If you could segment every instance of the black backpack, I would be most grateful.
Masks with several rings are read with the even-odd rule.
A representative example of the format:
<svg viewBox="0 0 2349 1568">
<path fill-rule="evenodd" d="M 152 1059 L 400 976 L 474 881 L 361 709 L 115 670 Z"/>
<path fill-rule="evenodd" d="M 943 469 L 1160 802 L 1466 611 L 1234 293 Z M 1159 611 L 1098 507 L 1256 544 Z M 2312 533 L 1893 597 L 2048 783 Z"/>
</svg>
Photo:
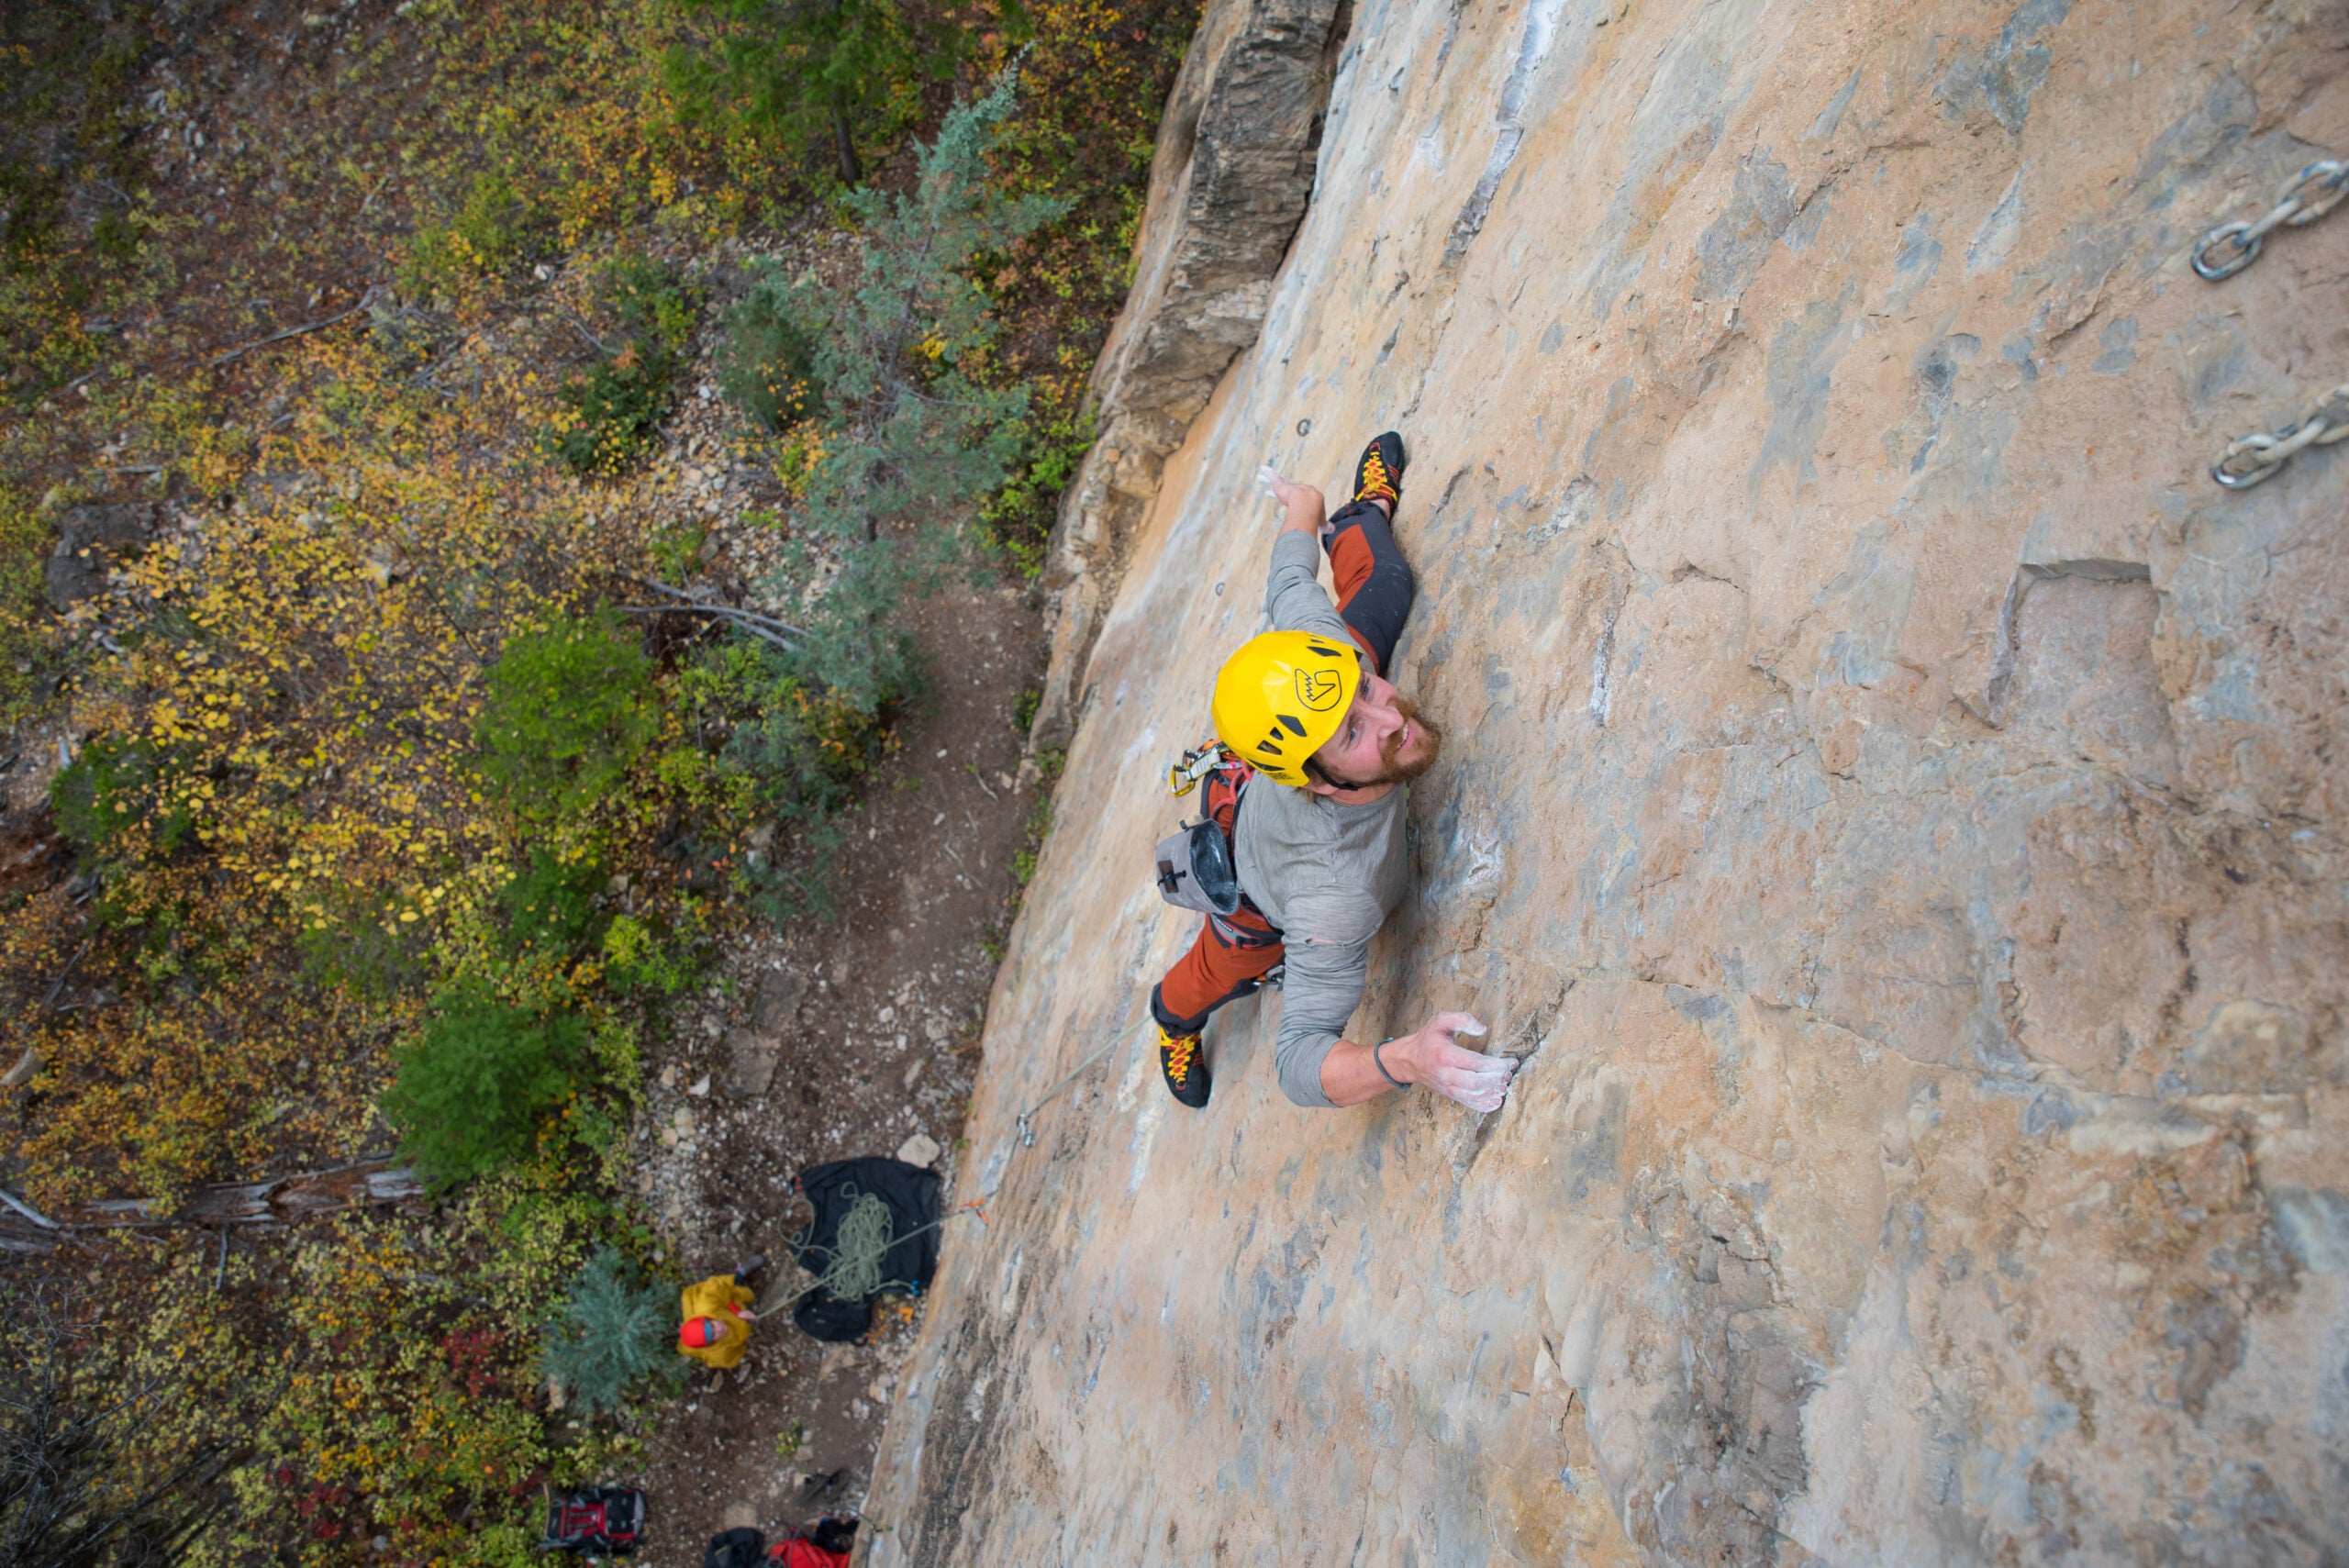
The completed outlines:
<svg viewBox="0 0 2349 1568">
<path fill-rule="evenodd" d="M 888 1206 L 895 1240 L 885 1256 L 881 1270 L 886 1286 L 918 1293 L 930 1284 L 939 1258 L 938 1220 L 941 1178 L 933 1172 L 885 1157 L 865 1157 L 820 1164 L 805 1171 L 794 1183 L 815 1210 L 809 1227 L 788 1243 L 795 1261 L 810 1273 L 821 1273 L 833 1261 L 840 1226 L 859 1195 L 872 1194 Z M 819 1286 L 802 1297 L 793 1310 L 794 1321 L 815 1340 L 836 1342 L 857 1340 L 870 1329 L 872 1299 L 844 1300 Z"/>
<path fill-rule="evenodd" d="M 762 1531 L 754 1528 L 738 1528 L 725 1531 L 712 1539 L 704 1559 L 705 1568 L 763 1568 L 765 1552 L 765 1539 Z"/>
<path fill-rule="evenodd" d="M 873 1312 L 870 1301 L 844 1301 L 818 1284 L 801 1298 L 793 1310 L 793 1321 L 814 1340 L 829 1342 L 850 1342 L 861 1339 L 870 1329 Z"/>
</svg>

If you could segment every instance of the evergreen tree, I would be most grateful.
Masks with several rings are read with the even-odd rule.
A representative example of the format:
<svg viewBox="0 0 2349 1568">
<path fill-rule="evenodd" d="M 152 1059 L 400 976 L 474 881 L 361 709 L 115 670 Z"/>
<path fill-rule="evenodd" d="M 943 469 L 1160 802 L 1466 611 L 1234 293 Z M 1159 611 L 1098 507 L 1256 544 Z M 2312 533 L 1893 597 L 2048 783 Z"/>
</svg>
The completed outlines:
<svg viewBox="0 0 2349 1568">
<path fill-rule="evenodd" d="M 580 1270 L 563 1304 L 543 1324 L 540 1358 L 542 1373 L 555 1381 L 589 1414 L 616 1408 L 629 1391 L 645 1381 L 673 1391 L 682 1378 L 682 1362 L 671 1343 L 675 1330 L 675 1293 L 657 1283 L 642 1281 L 615 1251 L 600 1247 Z"/>
<path fill-rule="evenodd" d="M 444 1191 L 526 1156 L 543 1121 L 578 1089 L 590 1054 L 584 1021 L 575 1014 L 561 1011 L 541 1015 L 472 992 L 457 991 L 438 998 L 437 1014 L 401 1057 L 396 1076 L 383 1096 L 383 1112 L 400 1132 L 402 1149 L 430 1184 Z"/>
<path fill-rule="evenodd" d="M 829 139 L 836 177 L 843 186 L 858 186 L 865 178 L 858 141 L 869 145 L 901 132 L 920 112 L 920 82 L 951 80 L 962 56 L 963 32 L 950 25 L 918 31 L 891 0 L 684 0 L 689 8 L 717 17 L 720 25 L 704 51 L 681 49 L 670 56 L 671 81 L 686 104 L 727 115 L 748 129 L 801 146 Z"/>
<path fill-rule="evenodd" d="M 793 515 L 796 545 L 780 586 L 809 603 L 803 662 L 815 682 L 871 713 L 906 682 L 907 648 L 889 625 L 903 598 L 932 583 L 956 557 L 955 525 L 965 511 L 1002 484 L 1017 454 L 1029 389 L 988 384 L 979 371 L 998 333 L 987 295 L 968 276 L 977 258 L 999 251 L 1069 210 L 1065 197 L 1006 195 L 988 168 L 988 155 L 1015 106 L 1015 81 L 1007 71 L 983 98 L 956 105 L 918 160 L 918 183 L 907 195 L 860 190 L 850 200 L 864 234 L 855 284 L 837 294 L 808 275 L 789 282 L 771 269 L 737 310 L 738 331 L 761 321 L 777 324 L 768 336 L 793 357 L 764 376 L 738 373 L 736 384 L 811 383 L 808 405 L 824 409 L 821 451 Z"/>
</svg>

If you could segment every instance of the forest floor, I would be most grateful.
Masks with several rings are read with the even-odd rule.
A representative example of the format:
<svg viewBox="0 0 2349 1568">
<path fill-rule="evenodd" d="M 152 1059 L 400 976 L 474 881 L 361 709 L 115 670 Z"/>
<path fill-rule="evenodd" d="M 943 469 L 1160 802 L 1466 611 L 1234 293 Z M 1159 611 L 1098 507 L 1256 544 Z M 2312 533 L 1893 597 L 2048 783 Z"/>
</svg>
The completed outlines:
<svg viewBox="0 0 2349 1568">
<path fill-rule="evenodd" d="M 194 1187 L 385 1159 L 398 1140 L 375 1101 L 438 999 L 419 940 L 399 996 L 338 997 L 291 946 L 292 900 L 165 845 L 152 865 L 186 872 L 211 930 L 265 934 L 211 952 L 107 909 L 119 868 L 51 807 L 51 783 L 156 693 L 128 672 L 184 630 L 141 618 L 135 573 L 175 562 L 196 581 L 216 541 L 367 529 L 354 601 L 382 606 L 430 572 L 401 553 L 393 528 L 493 517 L 498 547 L 573 557 L 515 570 L 552 604 L 618 593 L 640 572 L 727 605 L 761 606 L 792 537 L 786 438 L 755 428 L 718 393 L 729 308 L 762 259 L 847 278 L 857 240 L 838 208 L 780 178 L 770 150 L 712 151 L 667 113 L 652 50 L 679 13 L 665 1 L 96 0 L 71 22 L 0 10 L 0 56 L 39 65 L 0 89 L 9 184 L 1 202 L 0 609 L 0 1186 L 47 1204 L 151 1196 L 161 1213 Z M 128 1345 L 123 1364 L 198 1365 L 168 1441 L 216 1440 L 234 1525 L 201 1561 L 408 1565 L 529 1561 L 543 1487 L 601 1480 L 642 1485 L 651 1497 L 647 1568 L 688 1568 L 718 1529 L 751 1523 L 775 1536 L 824 1512 L 858 1508 L 920 1303 L 885 1300 L 863 1342 L 824 1346 L 791 1323 L 789 1240 L 807 1221 L 792 1179 L 818 1162 L 904 1151 L 954 1181 L 989 988 L 1049 812 L 1057 758 L 1029 756 L 1023 728 L 1043 670 L 1042 596 L 1029 580 L 1059 482 L 1025 473 L 1025 514 L 900 617 L 920 648 L 921 689 L 884 714 L 884 739 L 848 809 L 779 852 L 819 868 L 833 910 L 769 919 L 741 896 L 742 840 L 715 843 L 711 865 L 681 867 L 659 822 L 639 823 L 595 902 L 598 919 L 673 917 L 703 968 L 674 994 L 582 990 L 640 1057 L 582 1099 L 618 1109 L 624 1136 L 542 1129 L 556 1153 L 432 1198 L 218 1233 L 163 1220 L 65 1238 L 0 1216 L 0 1306 L 55 1289 Z M 1055 32 L 1021 55 L 1039 106 L 1026 152 L 1085 199 L 1048 242 L 990 265 L 1010 370 L 1036 388 L 1052 441 L 1083 450 L 1075 400 L 1117 299 L 1155 120 L 1197 8 L 1176 0 L 1059 0 L 1024 11 Z M 644 1383 L 617 1413 L 584 1420 L 542 1377 L 540 1336 L 590 1251 L 607 1242 L 652 1278 L 695 1280 L 763 1252 L 763 1320 L 739 1372 L 696 1372 L 677 1399 Z M 544 455 L 558 392 L 597 359 L 596 284 L 621 255 L 649 256 L 693 303 L 663 413 L 635 467 L 583 477 Z M 484 663 L 481 655 L 435 717 L 390 684 L 368 693 L 393 751 L 467 752 Z M 105 508 L 140 517 L 141 537 L 69 606 L 53 590 L 61 519 Z M 660 615 L 634 624 L 666 693 L 708 625 Z M 400 894 L 353 861 L 325 872 L 384 931 Z M 512 242 L 477 265 L 424 267 L 427 236 Z M 911 132 L 874 159 L 876 185 L 909 185 Z M 486 591 L 471 631 L 516 629 Z M 954 1218 L 942 1245 L 966 1245 L 980 1218 Z M 133 1443 L 121 1479 L 159 1457 Z M 921 86 L 942 104 L 968 82 Z"/>
<path fill-rule="evenodd" d="M 904 743 L 846 818 L 840 915 L 755 929 L 730 942 L 720 968 L 725 994 L 679 1023 L 648 1058 L 648 1107 L 632 1149 L 640 1190 L 691 1276 L 727 1271 L 752 1251 L 771 1261 L 752 1282 L 775 1314 L 757 1326 L 744 1366 L 732 1373 L 697 1373 L 684 1400 L 662 1407 L 646 1439 L 641 1485 L 660 1512 L 660 1546 L 638 1560 L 651 1568 L 689 1568 L 701 1543 L 720 1529 L 754 1524 L 768 1532 L 862 1502 L 897 1367 L 915 1336 L 914 1305 L 885 1300 L 865 1342 L 825 1346 L 793 1325 L 786 1304 L 808 1278 L 786 1262 L 786 1243 L 809 1213 L 789 1190 L 793 1177 L 813 1164 L 863 1155 L 896 1155 L 910 1139 L 930 1140 L 952 1207 L 952 1179 L 984 1013 L 1045 781 L 1023 764 L 1013 700 L 1040 673 L 1039 616 L 1020 587 L 959 585 L 929 603 L 918 624 L 930 685 L 899 728 Z M 746 1090 L 771 1044 L 773 1073 L 763 1093 Z M 946 1225 L 943 1246 L 963 1245 L 965 1218 Z"/>
</svg>

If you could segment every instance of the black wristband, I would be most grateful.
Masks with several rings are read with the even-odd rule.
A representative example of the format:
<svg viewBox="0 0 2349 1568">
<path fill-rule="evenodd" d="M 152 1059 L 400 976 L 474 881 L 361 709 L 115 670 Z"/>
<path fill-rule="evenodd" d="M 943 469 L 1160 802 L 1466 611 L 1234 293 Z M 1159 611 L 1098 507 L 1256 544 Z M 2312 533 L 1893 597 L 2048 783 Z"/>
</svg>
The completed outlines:
<svg viewBox="0 0 2349 1568">
<path fill-rule="evenodd" d="M 1393 1074 L 1386 1069 L 1379 1053 L 1385 1043 L 1392 1043 L 1392 1038 L 1378 1043 L 1373 1047 L 1373 1055 L 1374 1064 L 1391 1085 L 1399 1090 L 1407 1089 L 1411 1086 L 1395 1078 Z"/>
</svg>

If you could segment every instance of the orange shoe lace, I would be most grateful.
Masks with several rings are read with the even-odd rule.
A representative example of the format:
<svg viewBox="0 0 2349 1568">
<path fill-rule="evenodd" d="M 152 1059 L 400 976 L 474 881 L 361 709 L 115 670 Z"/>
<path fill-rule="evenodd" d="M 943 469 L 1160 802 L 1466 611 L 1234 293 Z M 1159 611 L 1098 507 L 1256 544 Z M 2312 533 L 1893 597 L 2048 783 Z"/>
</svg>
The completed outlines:
<svg viewBox="0 0 2349 1568">
<path fill-rule="evenodd" d="M 1178 1087 L 1186 1084 L 1191 1063 L 1199 1043 L 1197 1036 L 1178 1037 L 1162 1033 L 1162 1048 L 1166 1072 L 1171 1082 Z"/>
<path fill-rule="evenodd" d="M 1397 500 L 1397 493 L 1384 466 L 1382 454 L 1374 447 L 1366 455 L 1362 466 L 1355 500 L 1373 499 L 1386 499 L 1391 504 Z"/>
</svg>

